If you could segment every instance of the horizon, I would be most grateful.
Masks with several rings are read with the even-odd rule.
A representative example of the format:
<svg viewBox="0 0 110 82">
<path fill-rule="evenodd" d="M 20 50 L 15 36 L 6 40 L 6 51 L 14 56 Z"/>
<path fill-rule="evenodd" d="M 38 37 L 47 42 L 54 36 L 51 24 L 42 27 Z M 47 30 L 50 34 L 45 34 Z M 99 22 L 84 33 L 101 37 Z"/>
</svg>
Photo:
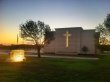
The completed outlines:
<svg viewBox="0 0 110 82">
<path fill-rule="evenodd" d="M 32 19 L 32 20 L 37 22 L 38 20 L 42 21 L 46 24 L 50 24 L 49 25 L 52 29 L 57 28 L 74 27 L 81 27 L 84 29 L 95 29 L 96 26 L 98 26 L 98 24 L 103 23 L 103 22 L 107 15 L 108 14 L 110 13 L 109 8 L 110 10 L 110 0 L 91 0 L 93 1 L 87 0 L 21 0 L 1 0 L 0 3 L 0 11 L 2 12 L 0 15 L 0 31 L 1 29 L 0 35 L 1 39 L 0 40 L 0 44 L 17 44 L 16 40 L 17 36 L 18 33 L 19 35 L 19 25 L 26 22 L 26 20 Z M 23 43 L 23 40 L 19 37 L 20 42 L 18 43 Z"/>
</svg>

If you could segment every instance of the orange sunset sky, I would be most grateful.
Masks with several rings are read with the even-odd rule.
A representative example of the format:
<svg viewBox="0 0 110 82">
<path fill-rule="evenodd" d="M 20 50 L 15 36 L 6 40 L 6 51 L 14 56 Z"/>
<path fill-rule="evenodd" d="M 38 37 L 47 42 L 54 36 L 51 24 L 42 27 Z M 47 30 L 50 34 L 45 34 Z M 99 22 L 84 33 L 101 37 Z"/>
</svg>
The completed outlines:
<svg viewBox="0 0 110 82">
<path fill-rule="evenodd" d="M 106 17 L 109 12 L 110 14 L 110 0 L 0 0 L 0 44 L 16 44 L 17 42 L 17 34 L 19 34 L 19 25 L 23 23 L 25 23 L 26 20 L 31 19 L 36 22 L 39 20 L 44 22 L 45 23 L 50 25 L 50 27 L 54 29 L 54 28 L 75 27 L 82 27 L 85 29 L 95 29 L 96 25 L 97 27 L 99 23 L 103 23 L 103 22 Z M 23 41 L 19 36 L 19 43 L 23 43 Z"/>
</svg>

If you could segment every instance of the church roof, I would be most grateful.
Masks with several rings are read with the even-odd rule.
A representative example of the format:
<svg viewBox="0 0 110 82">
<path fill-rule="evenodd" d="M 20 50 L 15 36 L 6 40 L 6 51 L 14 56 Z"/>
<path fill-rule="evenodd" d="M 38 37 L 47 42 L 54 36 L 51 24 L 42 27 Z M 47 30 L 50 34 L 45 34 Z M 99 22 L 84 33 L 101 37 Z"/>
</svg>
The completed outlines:
<svg viewBox="0 0 110 82">
<path fill-rule="evenodd" d="M 95 29 L 84 29 L 81 27 L 66 27 L 64 28 L 55 28 L 55 30 L 65 30 L 72 29 L 76 29 L 86 31 L 95 31 Z"/>
<path fill-rule="evenodd" d="M 81 27 L 67 27 L 63 28 L 55 28 L 55 30 L 62 29 L 79 29 L 83 30 L 83 28 Z"/>
</svg>

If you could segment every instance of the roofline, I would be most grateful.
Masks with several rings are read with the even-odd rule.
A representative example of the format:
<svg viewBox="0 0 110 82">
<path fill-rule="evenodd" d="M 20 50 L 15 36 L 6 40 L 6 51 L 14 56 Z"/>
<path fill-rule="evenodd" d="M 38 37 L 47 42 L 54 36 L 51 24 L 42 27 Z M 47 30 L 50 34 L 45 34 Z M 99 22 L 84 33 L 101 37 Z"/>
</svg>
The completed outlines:
<svg viewBox="0 0 110 82">
<path fill-rule="evenodd" d="M 96 29 L 84 29 L 84 31 L 92 31 L 93 30 L 94 31 Z"/>
<path fill-rule="evenodd" d="M 83 31 L 83 28 L 81 27 L 64 27 L 62 28 L 55 28 L 55 30 L 60 29 L 69 29 L 73 28 L 74 29 L 81 28 Z"/>
</svg>

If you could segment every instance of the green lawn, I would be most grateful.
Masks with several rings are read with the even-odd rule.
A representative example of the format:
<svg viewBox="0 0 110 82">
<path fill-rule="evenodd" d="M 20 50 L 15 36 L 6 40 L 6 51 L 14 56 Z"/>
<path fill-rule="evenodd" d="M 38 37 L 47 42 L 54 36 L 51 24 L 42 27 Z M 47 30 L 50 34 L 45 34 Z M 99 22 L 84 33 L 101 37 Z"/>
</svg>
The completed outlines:
<svg viewBox="0 0 110 82">
<path fill-rule="evenodd" d="M 87 60 L 69 59 L 64 59 L 46 58 L 32 58 L 34 57 L 27 58 L 26 62 L 19 63 L 5 62 L 6 58 L 5 56 L 0 56 L 0 82 L 110 82 L 110 56 L 100 56 L 101 59 L 97 60 Z"/>
</svg>

